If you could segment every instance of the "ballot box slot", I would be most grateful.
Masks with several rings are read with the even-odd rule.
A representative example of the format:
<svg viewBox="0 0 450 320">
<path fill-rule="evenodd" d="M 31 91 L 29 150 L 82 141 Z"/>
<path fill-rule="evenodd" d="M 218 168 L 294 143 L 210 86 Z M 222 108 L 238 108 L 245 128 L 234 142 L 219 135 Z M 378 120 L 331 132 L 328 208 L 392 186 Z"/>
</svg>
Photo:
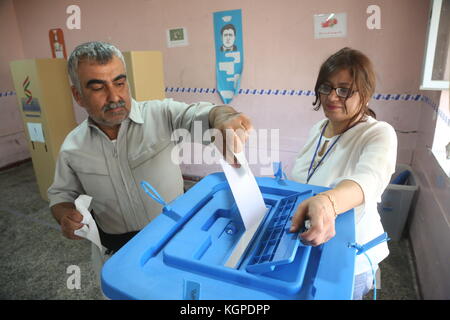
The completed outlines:
<svg viewBox="0 0 450 320">
<path fill-rule="evenodd" d="M 245 231 L 243 223 L 229 189 L 221 189 L 214 195 L 214 199 L 197 211 L 186 226 L 175 235 L 163 250 L 164 263 L 181 270 L 215 277 L 219 276 L 228 281 L 277 292 L 293 292 L 300 289 L 306 267 L 308 263 L 310 248 L 302 245 L 296 233 L 289 233 L 290 220 L 300 202 L 311 196 L 312 192 L 290 192 L 284 197 L 282 192 L 274 195 L 266 194 L 265 201 L 268 210 L 258 233 L 252 240 L 241 261 L 236 269 L 224 266 L 226 260 Z M 288 275 L 284 274 L 289 269 Z"/>
<path fill-rule="evenodd" d="M 304 272 L 309 257 L 310 247 L 302 245 L 298 233 L 289 233 L 291 219 L 295 213 L 298 206 L 301 202 L 312 196 L 311 190 L 305 192 L 290 195 L 281 199 L 275 207 L 258 238 L 254 239 L 255 247 L 246 263 L 245 270 L 252 273 L 263 274 L 270 272 L 283 265 L 288 264 L 293 262 L 297 254 L 298 249 L 302 248 L 301 252 L 303 260 L 301 264 L 301 268 Z"/>
</svg>

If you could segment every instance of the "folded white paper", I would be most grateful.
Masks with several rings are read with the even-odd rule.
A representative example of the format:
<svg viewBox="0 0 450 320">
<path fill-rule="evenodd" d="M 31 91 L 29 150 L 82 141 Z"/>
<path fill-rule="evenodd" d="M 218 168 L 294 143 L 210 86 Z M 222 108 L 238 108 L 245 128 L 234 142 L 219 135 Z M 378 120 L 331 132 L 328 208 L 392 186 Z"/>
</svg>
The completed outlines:
<svg viewBox="0 0 450 320">
<path fill-rule="evenodd" d="M 228 164 L 225 160 L 221 159 L 221 165 L 231 189 L 233 195 L 240 213 L 246 229 L 249 229 L 258 222 L 264 215 L 266 211 L 266 207 L 260 190 L 245 157 L 244 151 L 235 155 L 236 158 L 241 165 L 240 168 L 235 168 Z"/>
<path fill-rule="evenodd" d="M 80 195 L 75 201 L 75 206 L 78 211 L 82 214 L 83 218 L 84 219 L 80 222 L 85 225 L 79 229 L 74 231 L 75 235 L 76 235 L 89 240 L 95 244 L 100 250 L 103 255 L 106 249 L 102 246 L 98 230 L 96 223 L 88 209 L 92 199 L 92 197 L 85 195 Z"/>
<path fill-rule="evenodd" d="M 260 190 L 245 157 L 244 152 L 234 154 L 241 166 L 240 168 L 234 168 L 221 158 L 221 165 L 231 189 L 232 193 L 237 205 L 245 227 L 245 231 L 225 265 L 229 267 L 235 268 L 245 250 L 253 237 L 264 217 L 267 210 Z"/>
</svg>

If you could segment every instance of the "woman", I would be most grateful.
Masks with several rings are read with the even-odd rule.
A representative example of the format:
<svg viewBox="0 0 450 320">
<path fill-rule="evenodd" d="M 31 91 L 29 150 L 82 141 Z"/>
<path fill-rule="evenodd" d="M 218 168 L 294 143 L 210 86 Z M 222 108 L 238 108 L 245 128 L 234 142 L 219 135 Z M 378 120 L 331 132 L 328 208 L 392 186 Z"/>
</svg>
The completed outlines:
<svg viewBox="0 0 450 320">
<path fill-rule="evenodd" d="M 339 214 L 354 208 L 356 221 L 356 242 L 363 245 L 384 232 L 377 209 L 377 202 L 381 202 L 381 196 L 395 170 L 397 146 L 397 138 L 394 129 L 386 122 L 376 121 L 374 112 L 369 108 L 369 101 L 375 90 L 375 76 L 371 62 L 362 52 L 348 48 L 343 48 L 325 61 L 321 66 L 315 87 L 316 100 L 313 104 L 316 111 L 322 106 L 326 118 L 315 124 L 311 130 L 306 144 L 296 159 L 291 177 L 298 182 L 330 187 L 331 189 L 306 200 L 299 207 L 292 220 L 291 232 L 296 232 L 306 219 L 310 220 L 311 228 L 300 235 L 304 241 L 314 246 L 324 243 L 335 235 L 335 219 Z M 373 278 L 370 263 L 363 254 L 356 257 L 354 299 L 361 299 L 372 287 Z M 379 262 L 389 254 L 386 242 L 366 251 L 376 271 Z"/>
</svg>

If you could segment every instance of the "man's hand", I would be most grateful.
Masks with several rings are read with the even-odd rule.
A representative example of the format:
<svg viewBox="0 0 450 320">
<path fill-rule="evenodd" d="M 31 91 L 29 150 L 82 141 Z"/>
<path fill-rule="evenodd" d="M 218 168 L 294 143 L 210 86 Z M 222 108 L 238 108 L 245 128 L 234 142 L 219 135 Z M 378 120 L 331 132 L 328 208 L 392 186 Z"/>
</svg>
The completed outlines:
<svg viewBox="0 0 450 320">
<path fill-rule="evenodd" d="M 222 137 L 216 137 L 215 142 L 216 145 L 223 154 L 226 161 L 234 167 L 238 168 L 240 166 L 233 154 L 243 151 L 243 146 L 248 139 L 250 131 L 254 130 L 250 119 L 243 114 L 238 112 L 233 108 L 229 106 L 217 106 L 210 111 L 209 116 L 209 122 L 211 127 L 220 130 Z"/>
<path fill-rule="evenodd" d="M 79 229 L 84 225 L 80 223 L 82 222 L 83 217 L 80 212 L 77 211 L 73 203 L 60 203 L 51 207 L 52 214 L 59 224 L 60 224 L 62 233 L 66 238 L 78 240 L 83 238 L 75 235 L 74 231 Z"/>
</svg>

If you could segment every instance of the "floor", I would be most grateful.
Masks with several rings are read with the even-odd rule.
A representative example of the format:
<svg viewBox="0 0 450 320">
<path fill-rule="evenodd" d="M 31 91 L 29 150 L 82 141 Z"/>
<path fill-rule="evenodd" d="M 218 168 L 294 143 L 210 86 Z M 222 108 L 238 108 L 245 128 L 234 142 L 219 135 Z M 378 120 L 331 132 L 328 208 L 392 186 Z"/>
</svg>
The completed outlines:
<svg viewBox="0 0 450 320">
<path fill-rule="evenodd" d="M 42 200 L 39 194 L 31 162 L 26 162 L 18 166 L 0 172 L 0 245 L 1 249 L 0 270 L 0 299 L 92 299 L 104 299 L 90 263 L 90 244 L 85 240 L 68 240 L 61 235 L 59 226 L 51 215 L 46 201 Z M 404 239 L 398 242 L 389 242 L 390 254 L 388 258 L 380 264 L 381 272 L 381 289 L 377 291 L 377 300 L 413 300 L 420 299 L 419 290 L 415 276 L 414 264 L 408 239 Z M 75 273 L 73 265 L 79 271 L 80 279 L 80 288 L 73 287 Z M 373 298 L 374 294 L 370 293 L 364 298 L 368 300 Z"/>
</svg>

